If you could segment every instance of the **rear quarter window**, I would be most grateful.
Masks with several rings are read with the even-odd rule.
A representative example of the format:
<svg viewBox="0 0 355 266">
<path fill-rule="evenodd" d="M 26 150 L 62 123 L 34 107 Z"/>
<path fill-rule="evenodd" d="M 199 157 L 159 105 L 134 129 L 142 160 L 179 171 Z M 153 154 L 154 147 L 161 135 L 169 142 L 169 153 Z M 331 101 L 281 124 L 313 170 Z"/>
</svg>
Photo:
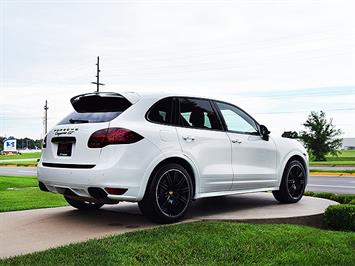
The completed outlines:
<svg viewBox="0 0 355 266">
<path fill-rule="evenodd" d="M 173 123 L 173 97 L 169 97 L 160 100 L 153 105 L 147 113 L 147 117 L 148 121 L 149 121 L 162 124 L 172 125 Z"/>
</svg>

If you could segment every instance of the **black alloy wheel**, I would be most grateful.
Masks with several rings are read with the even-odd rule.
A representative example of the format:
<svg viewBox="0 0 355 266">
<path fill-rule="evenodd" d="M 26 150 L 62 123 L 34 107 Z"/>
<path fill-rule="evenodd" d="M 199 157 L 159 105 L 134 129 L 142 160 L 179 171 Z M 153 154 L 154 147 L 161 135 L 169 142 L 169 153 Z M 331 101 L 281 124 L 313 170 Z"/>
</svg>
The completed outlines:
<svg viewBox="0 0 355 266">
<path fill-rule="evenodd" d="M 156 171 L 152 176 L 147 186 L 144 198 L 139 203 L 139 207 L 143 214 L 153 221 L 161 223 L 172 223 L 181 219 L 186 213 L 192 201 L 193 191 L 191 177 L 183 166 L 176 164 L 167 164 Z"/>
<path fill-rule="evenodd" d="M 156 190 L 156 196 L 157 204 L 160 209 L 166 216 L 173 217 L 179 216 L 187 208 L 190 197 L 191 190 L 189 182 L 187 177 L 184 173 L 177 169 L 170 169 L 163 174 L 160 178 L 157 185 Z"/>
<path fill-rule="evenodd" d="M 305 172 L 303 167 L 302 167 L 298 164 L 294 164 L 289 168 L 288 173 L 288 189 L 289 193 L 292 198 L 297 199 L 303 194 L 305 187 Z"/>
<path fill-rule="evenodd" d="M 295 203 L 299 201 L 302 197 L 304 193 L 307 181 L 307 174 L 305 168 L 301 162 L 297 160 L 292 160 L 294 161 L 289 162 L 286 167 L 284 171 L 281 183 L 279 190 L 273 192 L 275 199 L 282 203 Z"/>
</svg>

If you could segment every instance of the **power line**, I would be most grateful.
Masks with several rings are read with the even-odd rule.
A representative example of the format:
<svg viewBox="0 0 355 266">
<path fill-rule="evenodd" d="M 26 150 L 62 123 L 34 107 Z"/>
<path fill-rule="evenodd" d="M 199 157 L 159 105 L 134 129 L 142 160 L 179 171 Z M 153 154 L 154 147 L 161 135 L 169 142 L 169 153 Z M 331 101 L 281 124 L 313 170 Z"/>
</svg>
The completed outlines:
<svg viewBox="0 0 355 266">
<path fill-rule="evenodd" d="M 43 120 L 43 116 L 38 116 L 34 117 L 12 117 L 14 118 L 8 117 L 0 117 L 0 120 L 24 120 L 33 119 L 37 119 L 42 118 Z"/>
<path fill-rule="evenodd" d="M 315 110 L 304 110 L 300 111 L 288 111 L 272 112 L 255 113 L 253 113 L 254 115 L 258 114 L 284 114 L 301 113 L 306 113 L 314 111 Z M 339 108 L 335 109 L 320 109 L 320 111 L 346 111 L 355 110 L 355 108 Z"/>
<path fill-rule="evenodd" d="M 288 111 L 270 112 L 260 112 L 254 113 L 256 112 L 250 112 L 255 115 L 264 114 L 284 114 L 301 113 L 305 113 L 315 111 L 317 110 L 300 110 L 298 111 Z M 0 120 L 21 120 L 36 119 L 40 118 L 39 116 L 33 117 L 27 117 L 23 116 L 25 117 L 16 117 L 12 118 L 8 117 L 0 117 Z M 355 108 L 352 108 L 348 107 L 350 108 L 345 108 L 327 109 L 319 109 L 319 111 L 325 111 L 323 112 L 330 111 L 328 112 L 335 111 L 351 111 L 355 110 Z M 60 119 L 60 117 L 52 118 L 54 117 L 50 118 L 47 120 Z"/>
</svg>

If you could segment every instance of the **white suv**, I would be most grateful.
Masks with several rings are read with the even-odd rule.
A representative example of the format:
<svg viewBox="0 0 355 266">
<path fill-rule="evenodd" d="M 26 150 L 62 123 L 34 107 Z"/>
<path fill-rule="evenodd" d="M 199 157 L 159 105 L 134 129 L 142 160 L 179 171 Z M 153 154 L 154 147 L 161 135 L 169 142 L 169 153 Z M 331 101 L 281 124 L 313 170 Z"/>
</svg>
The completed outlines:
<svg viewBox="0 0 355 266">
<path fill-rule="evenodd" d="M 193 200 L 200 198 L 263 191 L 272 191 L 277 200 L 284 203 L 294 203 L 300 200 L 303 195 L 308 175 L 308 155 L 302 145 L 296 140 L 271 137 L 266 127 L 257 123 L 252 117 L 235 105 L 221 101 L 202 98 L 164 94 L 112 93 L 103 92 L 79 95 L 71 99 L 74 110 L 49 132 L 44 141 L 42 156 L 38 165 L 38 173 L 39 185 L 42 190 L 63 194 L 69 204 L 79 209 L 90 210 L 99 208 L 104 204 L 113 204 L 123 201 L 137 202 L 143 214 L 155 221 L 164 223 L 175 222 L 184 216 Z"/>
</svg>

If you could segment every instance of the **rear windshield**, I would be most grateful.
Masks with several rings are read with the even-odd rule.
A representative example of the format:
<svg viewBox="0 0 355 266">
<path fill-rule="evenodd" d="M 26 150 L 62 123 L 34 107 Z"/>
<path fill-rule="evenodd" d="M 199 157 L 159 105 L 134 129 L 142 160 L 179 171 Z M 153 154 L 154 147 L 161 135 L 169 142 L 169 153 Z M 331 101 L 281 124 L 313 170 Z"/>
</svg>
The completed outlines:
<svg viewBox="0 0 355 266">
<path fill-rule="evenodd" d="M 64 124 L 73 124 L 90 123 L 94 123 L 107 122 L 112 120 L 117 117 L 132 105 L 127 99 L 118 94 L 113 95 L 101 94 L 88 94 L 86 95 L 80 95 L 72 98 L 71 102 L 75 111 L 68 115 L 63 120 L 59 122 L 59 125 Z"/>
<path fill-rule="evenodd" d="M 93 123 L 107 122 L 112 120 L 120 115 L 123 112 L 101 112 L 79 113 L 75 111 L 74 111 L 63 119 L 64 120 L 60 121 L 58 125 L 69 124 Z"/>
</svg>

